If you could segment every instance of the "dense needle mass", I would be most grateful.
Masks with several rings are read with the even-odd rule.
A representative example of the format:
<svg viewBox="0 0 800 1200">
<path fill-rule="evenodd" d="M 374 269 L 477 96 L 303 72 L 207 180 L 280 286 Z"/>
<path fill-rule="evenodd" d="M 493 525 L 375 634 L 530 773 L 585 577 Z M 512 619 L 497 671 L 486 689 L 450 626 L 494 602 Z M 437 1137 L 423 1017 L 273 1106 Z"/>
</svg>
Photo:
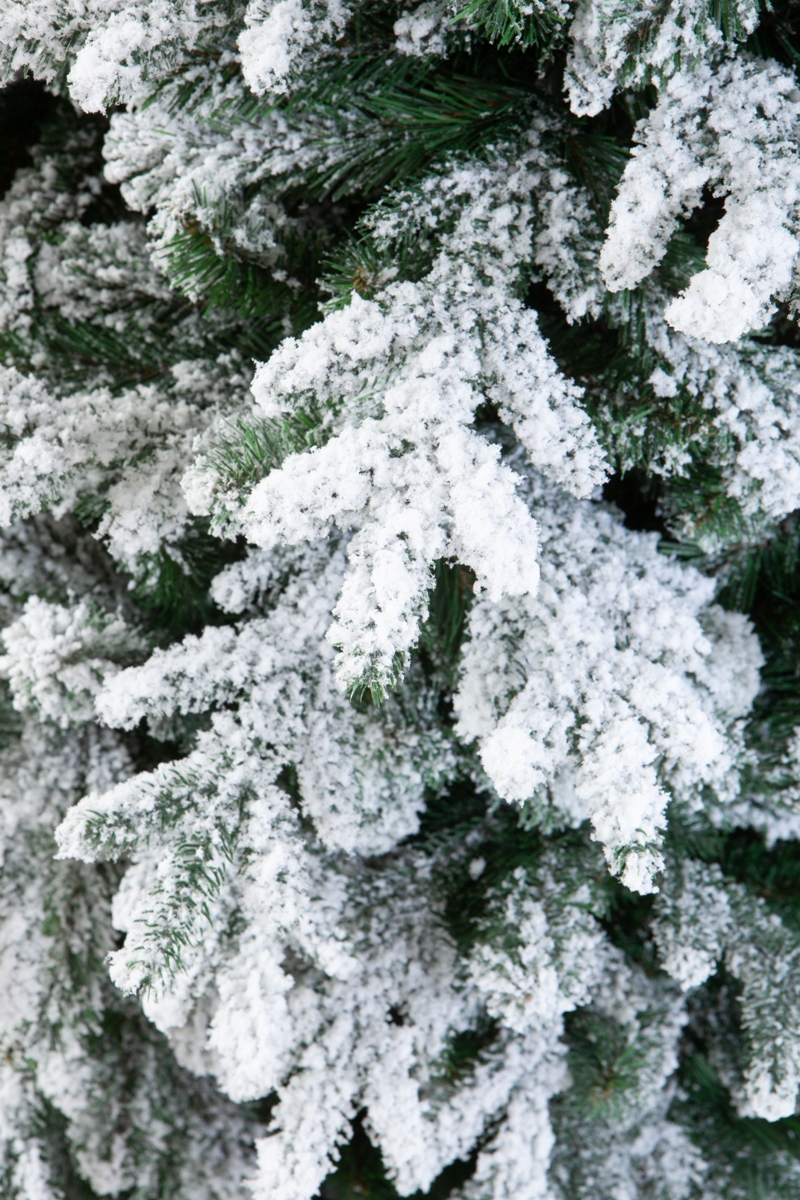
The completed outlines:
<svg viewBox="0 0 800 1200">
<path fill-rule="evenodd" d="M 800 1176 L 800 344 L 796 325 L 800 271 L 800 41 L 794 4 L 682 0 L 646 7 L 619 0 L 422 0 L 205 0 L 0 0 L 0 1194 L 10 1200 L 392 1200 L 751 1200 L 797 1196 Z"/>
</svg>

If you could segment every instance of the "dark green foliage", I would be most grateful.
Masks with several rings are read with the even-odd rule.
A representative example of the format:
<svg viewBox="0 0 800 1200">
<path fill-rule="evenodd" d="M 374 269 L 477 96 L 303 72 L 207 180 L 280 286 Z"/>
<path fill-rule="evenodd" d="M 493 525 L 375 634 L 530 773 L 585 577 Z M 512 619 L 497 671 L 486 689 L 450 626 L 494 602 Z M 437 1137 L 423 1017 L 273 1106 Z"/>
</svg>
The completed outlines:
<svg viewBox="0 0 800 1200">
<path fill-rule="evenodd" d="M 737 1009 L 736 990 L 721 971 L 691 1001 L 692 1018 L 686 1032 L 679 1075 L 680 1087 L 668 1114 L 689 1130 L 693 1139 L 719 1166 L 723 1181 L 723 1195 L 731 1200 L 764 1200 L 776 1196 L 796 1197 L 800 1193 L 793 1165 L 800 1156 L 800 1121 L 795 1117 L 769 1122 L 764 1119 L 738 1117 L 714 1061 L 724 1064 L 728 1072 L 732 1070 L 731 1054 L 735 1057 Z"/>
<path fill-rule="evenodd" d="M 48 1165 L 51 1183 L 62 1190 L 66 1200 L 97 1200 L 96 1194 L 85 1180 L 78 1175 L 71 1157 L 67 1132 L 68 1124 L 66 1116 L 45 1098 L 39 1097 L 38 1109 L 29 1134 L 39 1139 L 46 1148 Z M 9 1189 L 7 1194 L 11 1194 L 11 1181 L 0 1176 L 0 1183 Z"/>
<path fill-rule="evenodd" d="M 748 886 L 752 892 L 765 900 L 770 909 L 778 914 L 784 924 L 800 932 L 800 856 L 794 842 L 779 841 L 770 850 L 766 846 L 764 840 L 751 830 L 736 830 L 725 838 L 718 860 L 726 875 Z"/>
<path fill-rule="evenodd" d="M 481 80 L 456 74 L 432 72 L 426 77 L 399 80 L 392 86 L 356 94 L 358 122 L 347 136 L 352 140 L 347 158 L 311 179 L 312 194 L 337 200 L 356 191 L 369 196 L 390 182 L 394 186 L 418 174 L 435 159 L 457 151 L 474 154 L 490 140 L 513 130 L 530 103 L 527 94 L 518 86 Z"/>
<path fill-rule="evenodd" d="M 319 412 L 312 411 L 305 413 L 297 413 L 278 419 L 254 419 L 247 423 L 238 420 L 218 441 L 208 455 L 208 459 L 226 485 L 246 492 L 250 490 L 273 469 L 281 464 L 289 454 L 312 448 L 323 441 Z"/>
<path fill-rule="evenodd" d="M 592 910 L 600 918 L 614 911 L 615 897 L 623 895 L 623 888 L 609 876 L 600 853 L 585 829 L 558 831 L 546 836 L 539 827 L 527 827 L 516 808 L 498 802 L 487 806 L 487 798 L 476 791 L 472 783 L 454 785 L 448 792 L 429 801 L 419 838 L 431 851 L 441 847 L 441 863 L 435 879 L 446 928 L 457 945 L 466 952 L 479 941 L 497 945 L 514 933 L 506 927 L 505 898 L 518 868 L 523 868 L 532 887 L 549 871 L 568 883 L 579 880 L 590 884 Z M 485 864 L 477 880 L 470 874 L 469 863 L 479 857 Z"/>
<path fill-rule="evenodd" d="M 637 895 L 624 887 L 612 878 L 607 882 L 603 880 L 603 894 L 607 905 L 601 921 L 612 942 L 625 952 L 628 957 L 649 972 L 657 970 L 657 957 L 649 928 L 654 906 L 654 895 Z"/>
<path fill-rule="evenodd" d="M 609 112 L 589 121 L 566 117 L 559 111 L 563 123 L 557 131 L 548 135 L 561 153 L 577 184 L 587 190 L 598 217 L 598 236 L 602 234 L 614 195 L 615 189 L 628 159 L 630 141 L 635 121 L 647 112 L 644 106 L 632 115 L 616 101 Z"/>
<path fill-rule="evenodd" d="M 762 5 L 759 24 L 746 43 L 748 50 L 762 58 L 775 58 L 791 66 L 796 66 L 800 60 L 800 53 L 798 49 L 798 38 L 800 34 L 800 9 L 795 0 L 773 0 Z"/>
<path fill-rule="evenodd" d="M 279 281 L 260 263 L 247 260 L 240 251 L 231 245 L 225 235 L 232 220 L 223 207 L 218 214 L 218 229 L 207 230 L 190 225 L 170 242 L 167 258 L 169 278 L 173 285 L 194 299 L 202 302 L 206 310 L 221 310 L 222 317 L 230 320 L 233 314 L 245 319 L 236 339 L 237 348 L 248 355 L 265 358 L 285 334 L 285 319 L 289 320 L 294 333 L 300 333 L 316 319 L 318 291 L 314 277 L 320 251 L 312 237 L 306 236 L 299 248 L 289 242 L 286 249 L 287 258 L 293 265 L 295 277 L 304 279 L 305 287 L 298 291 Z"/>
<path fill-rule="evenodd" d="M 128 1158 L 142 1182 L 124 1193 L 129 1200 L 185 1200 L 186 1156 L 196 1124 L 235 1114 L 238 1108 L 222 1098 L 208 1080 L 196 1078 L 177 1064 L 165 1039 L 144 1016 L 136 999 L 123 996 L 105 975 L 104 956 L 114 948 L 108 908 L 125 866 L 105 863 L 90 867 L 74 862 L 52 862 L 54 846 L 34 839 L 30 846 L 30 870 L 46 870 L 44 935 L 50 950 L 45 961 L 50 981 L 42 1000 L 41 1036 L 56 1048 L 76 1035 L 91 1074 L 89 1111 L 77 1111 L 74 1118 L 85 1121 L 109 1156 L 119 1149 L 119 1134 L 125 1135 Z M 30 1135 L 41 1137 L 52 1184 L 63 1189 L 65 1200 L 94 1200 L 95 1193 L 80 1177 L 73 1155 L 77 1130 L 44 1097 L 36 1095 Z M 262 1131 L 259 1112 L 252 1112 L 250 1131 L 254 1138 Z M 141 1125 L 143 1112 L 149 1119 Z"/>
<path fill-rule="evenodd" d="M 379 1149 L 372 1146 L 364 1129 L 363 1120 L 365 1113 L 360 1113 L 352 1122 L 353 1133 L 351 1141 L 341 1148 L 339 1162 L 335 1171 L 330 1174 L 323 1183 L 320 1190 L 320 1200 L 358 1200 L 365 1196 L 373 1197 L 377 1200 L 395 1200 L 398 1194 L 387 1177 Z"/>
<path fill-rule="evenodd" d="M 300 289 L 278 282 L 266 267 L 236 245 L 229 233 L 238 215 L 234 207 L 218 206 L 213 229 L 190 226 L 170 245 L 169 272 L 174 285 L 206 305 L 255 320 L 264 358 L 271 337 L 274 345 L 284 331 L 279 322 L 288 316 L 293 332 L 300 332 L 316 318 L 317 281 L 332 253 L 331 242 L 341 240 L 347 257 L 351 226 L 366 202 L 374 201 L 385 187 L 412 179 L 448 152 L 479 153 L 488 142 L 516 133 L 530 108 L 530 90 L 525 71 L 518 68 L 512 77 L 495 52 L 485 47 L 476 55 L 456 54 L 449 62 L 433 63 L 393 54 L 391 24 L 368 8 L 358 9 L 353 24 L 324 69 L 310 73 L 303 86 L 281 100 L 258 98 L 243 87 L 237 102 L 229 100 L 213 116 L 214 128 L 225 131 L 247 121 L 256 125 L 272 106 L 280 109 L 290 123 L 313 117 L 324 121 L 317 145 L 326 153 L 298 179 L 291 175 L 250 188 L 249 201 L 262 185 L 272 196 L 277 188 L 288 211 L 308 215 L 308 231 L 302 236 L 280 233 L 284 264 Z M 178 89 L 175 94 L 189 107 L 204 98 L 202 94 Z M 244 330 L 237 346 L 258 356 L 257 344 Z M 361 271 L 356 269 L 351 285 L 360 290 Z"/>
<path fill-rule="evenodd" d="M 476 1064 L 486 1059 L 487 1053 L 497 1041 L 500 1030 L 498 1022 L 484 1014 L 479 1020 L 476 1027 L 451 1035 L 445 1055 L 441 1064 L 440 1076 L 445 1083 L 457 1082 L 471 1074 Z"/>
<path fill-rule="evenodd" d="M 800 677 L 797 672 L 800 661 L 800 528 L 796 514 L 782 522 L 779 528 L 765 531 L 758 539 L 750 537 L 732 545 L 722 554 L 708 561 L 708 565 L 720 578 L 719 600 L 728 608 L 750 613 L 767 660 L 762 671 L 763 691 L 757 700 L 751 726 L 751 741 L 765 755 L 779 756 L 784 742 L 800 722 Z"/>
<path fill-rule="evenodd" d="M 227 350 L 266 358 L 285 332 L 281 320 L 291 311 L 299 329 L 314 320 L 315 289 L 290 304 L 286 287 L 279 286 L 256 264 L 240 263 L 211 250 L 208 235 L 188 230 L 184 239 L 176 242 L 172 259 L 178 282 L 195 282 L 204 304 L 199 307 L 194 296 L 188 301 L 177 292 L 170 297 L 143 293 L 117 313 L 113 328 L 107 323 L 105 310 L 93 317 L 70 321 L 37 294 L 31 314 L 32 326 L 24 338 L 12 330 L 0 334 L 0 362 L 12 363 L 23 370 L 31 369 L 31 353 L 50 364 L 58 364 L 58 384 L 79 387 L 102 372 L 110 386 L 120 388 L 165 377 L 176 362 L 203 354 L 212 359 Z M 77 113 L 67 102 L 52 99 L 32 111 L 41 122 L 33 163 L 53 162 L 61 185 L 69 193 L 90 192 L 91 199 L 81 202 L 79 217 L 82 225 L 109 225 L 119 221 L 143 225 L 143 219 L 126 208 L 118 187 L 102 182 L 102 141 L 107 128 L 107 120 Z M 51 228 L 45 221 L 34 238 L 34 244 L 61 240 L 57 217 Z"/>
<path fill-rule="evenodd" d="M 430 254 L 425 254 L 426 247 L 420 248 L 419 244 L 412 246 L 410 235 L 390 255 L 379 249 L 368 235 L 347 237 L 324 262 L 325 272 L 321 280 L 322 290 L 333 297 L 325 303 L 325 308 L 330 310 L 344 307 L 350 300 L 354 292 L 368 300 L 382 281 L 382 272 L 390 265 L 397 279 L 412 278 L 423 271 L 431 260 Z"/>
<path fill-rule="evenodd" d="M 164 548 L 158 556 L 143 563 L 143 572 L 131 595 L 144 625 L 159 639 L 176 640 L 188 633 L 199 633 L 205 624 L 221 623 L 225 619 L 213 603 L 208 590 L 212 579 L 226 566 L 244 556 L 245 550 L 243 545 L 213 537 L 208 531 L 207 521 L 195 519 L 178 546 Z"/>
<path fill-rule="evenodd" d="M 434 585 L 429 597 L 428 617 L 421 627 L 420 648 L 430 659 L 433 665 L 444 672 L 445 681 L 454 681 L 458 655 L 465 633 L 466 622 L 473 590 L 474 576 L 469 569 L 459 564 L 438 560 L 434 569 Z"/>
<path fill-rule="evenodd" d="M 569 1048 L 569 1060 L 572 1088 L 564 1099 L 563 1104 L 571 1103 L 579 1117 L 586 1120 L 605 1120 L 613 1122 L 623 1116 L 629 1102 L 628 1095 L 635 1086 L 644 1061 L 641 1049 L 613 1019 L 585 1009 L 580 1009 L 566 1016 L 565 1041 Z"/>
<path fill-rule="evenodd" d="M 0 746 L 4 747 L 19 738 L 21 730 L 21 721 L 19 715 L 13 708 L 10 688 L 7 681 L 3 679 L 0 683 Z"/>
<path fill-rule="evenodd" d="M 489 940 L 503 921 L 501 907 L 492 903 L 499 890 L 517 866 L 536 867 L 544 850 L 543 840 L 537 830 L 521 830 L 518 826 L 517 814 L 503 807 L 494 812 L 483 826 L 483 838 L 479 841 L 472 841 L 461 865 L 461 870 L 458 874 L 451 859 L 442 875 L 441 886 L 445 895 L 444 915 L 448 929 L 458 945 L 466 949 L 479 940 Z M 479 855 L 485 860 L 486 865 L 476 885 L 468 870 L 469 860 Z"/>
<path fill-rule="evenodd" d="M 507 0 L 472 0 L 455 13 L 455 19 L 474 26 L 493 43 L 502 47 L 515 43 L 528 47 L 535 46 L 546 53 L 559 41 L 563 30 L 564 20 L 545 7 L 538 10 L 528 5 L 519 5 Z"/>
<path fill-rule="evenodd" d="M 375 1200 L 399 1200 L 398 1193 L 386 1175 L 380 1150 L 372 1145 L 364 1128 L 364 1118 L 366 1114 L 362 1111 L 352 1120 L 353 1138 L 340 1149 L 340 1157 L 336 1170 L 329 1175 L 320 1187 L 319 1200 L 363 1200 L 365 1196 Z M 426 1193 L 416 1192 L 408 1200 L 445 1200 L 457 1188 L 467 1181 L 474 1172 L 476 1154 L 467 1161 L 459 1160 L 445 1168 Z"/>
<path fill-rule="evenodd" d="M 764 837 L 752 829 L 736 828 L 726 831 L 709 826 L 702 820 L 682 812 L 672 804 L 666 839 L 666 845 L 673 863 L 689 858 L 717 864 L 729 880 L 745 885 L 754 896 L 764 900 L 767 906 L 790 929 L 800 932 L 800 855 L 796 842 L 780 841 L 769 847 Z M 647 898 L 640 898 L 634 903 L 643 911 L 653 906 Z M 646 925 L 642 925 L 642 935 L 647 938 Z"/>
</svg>

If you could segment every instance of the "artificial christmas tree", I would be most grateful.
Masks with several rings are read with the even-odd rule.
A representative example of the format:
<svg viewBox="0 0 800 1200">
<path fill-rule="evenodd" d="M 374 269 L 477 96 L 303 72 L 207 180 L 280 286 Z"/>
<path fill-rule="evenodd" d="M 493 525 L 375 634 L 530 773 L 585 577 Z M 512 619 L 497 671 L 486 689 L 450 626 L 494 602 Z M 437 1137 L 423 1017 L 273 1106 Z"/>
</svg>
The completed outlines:
<svg viewBox="0 0 800 1200">
<path fill-rule="evenodd" d="M 796 316 L 800 253 L 800 11 L 794 3 L 675 2 L 644 8 L 616 0 L 371 3 L 0 0 L 0 525 L 0 780 L 0 1191 L 11 1200 L 356 1200 L 413 1196 L 441 1200 L 718 1200 L 800 1196 L 800 345 Z"/>
</svg>

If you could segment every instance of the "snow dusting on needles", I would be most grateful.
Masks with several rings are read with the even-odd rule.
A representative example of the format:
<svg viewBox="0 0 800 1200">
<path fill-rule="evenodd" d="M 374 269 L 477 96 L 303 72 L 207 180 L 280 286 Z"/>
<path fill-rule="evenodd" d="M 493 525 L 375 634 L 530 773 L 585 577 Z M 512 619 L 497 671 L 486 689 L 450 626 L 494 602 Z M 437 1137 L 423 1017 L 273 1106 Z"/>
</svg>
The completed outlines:
<svg viewBox="0 0 800 1200">
<path fill-rule="evenodd" d="M 512 0 L 358 6 L 338 0 L 0 0 L 0 146 L 22 96 L 40 128 L 0 199 L 0 1183 L 7 1200 L 62 1200 L 78 1193 L 143 1200 L 303 1200 L 346 1191 L 366 1134 L 382 1196 L 449 1188 L 457 1200 L 732 1200 L 746 1153 L 758 1194 L 796 1195 L 800 1167 L 781 1125 L 772 1140 L 730 1114 L 774 1122 L 795 1115 L 800 1079 L 800 941 L 795 881 L 800 820 L 800 725 L 796 725 L 800 510 L 800 351 L 790 327 L 800 275 L 800 94 L 793 66 L 760 56 L 755 0 L 673 0 L 651 7 L 620 0 Z M 621 495 L 648 486 L 647 533 L 601 498 L 612 474 Z M 704 249 L 691 216 L 711 197 L 725 208 Z"/>
</svg>

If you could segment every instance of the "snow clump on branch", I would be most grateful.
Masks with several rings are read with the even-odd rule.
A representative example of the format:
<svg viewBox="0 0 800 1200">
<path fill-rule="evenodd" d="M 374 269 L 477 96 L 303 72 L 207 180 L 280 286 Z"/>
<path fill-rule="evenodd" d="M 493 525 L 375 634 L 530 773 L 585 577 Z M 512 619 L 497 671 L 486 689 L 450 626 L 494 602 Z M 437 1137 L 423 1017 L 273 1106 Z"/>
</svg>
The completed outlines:
<svg viewBox="0 0 800 1200">
<path fill-rule="evenodd" d="M 712 788 L 722 805 L 738 795 L 738 763 L 744 758 L 743 723 L 758 690 L 762 651 L 746 617 L 713 606 L 714 581 L 657 553 L 654 535 L 632 534 L 610 512 L 574 501 L 534 479 L 531 507 L 539 525 L 541 582 L 537 594 L 500 601 L 480 597 L 472 608 L 455 705 L 461 739 L 477 739 L 484 768 L 502 798 L 528 806 L 532 820 L 569 824 L 590 818 L 596 839 L 603 844 L 609 867 L 629 888 L 644 893 L 656 890 L 655 877 L 665 865 L 660 848 L 671 795 L 697 808 L 704 788 Z"/>
<path fill-rule="evenodd" d="M 712 69 L 708 64 L 674 76 L 665 87 L 654 110 L 636 127 L 637 142 L 618 188 L 599 265 L 611 290 L 636 287 L 661 260 L 678 222 L 700 204 L 704 187 L 725 198 L 725 214 L 708 242 L 707 268 L 693 277 L 685 293 L 671 301 L 664 315 L 673 328 L 714 343 L 735 341 L 749 331 L 760 329 L 777 309 L 774 297 L 788 297 L 800 245 L 797 234 L 800 215 L 800 94 L 794 74 L 776 63 L 736 59 Z"/>
<path fill-rule="evenodd" d="M 348 546 L 349 565 L 328 637 L 340 650 L 338 676 L 342 684 L 383 688 L 401 675 L 426 610 L 434 560 L 454 557 L 474 570 L 477 588 L 496 598 L 534 591 L 538 581 L 536 528 L 516 490 L 520 480 L 502 461 L 500 450 L 474 430 L 475 411 L 489 402 L 518 437 L 534 466 L 577 494 L 586 496 L 606 477 L 605 461 L 575 386 L 560 373 L 539 330 L 535 313 L 517 298 L 518 283 L 534 253 L 534 214 L 529 197 L 535 185 L 550 181 L 549 164 L 533 133 L 530 148 L 517 160 L 497 158 L 485 167 L 454 167 L 433 179 L 421 196 L 423 233 L 426 214 L 433 229 L 449 214 L 451 229 L 442 235 L 430 269 L 421 281 L 391 281 L 367 300 L 354 293 L 347 307 L 329 314 L 299 339 L 287 338 L 256 374 L 252 391 L 265 417 L 277 420 L 310 410 L 324 414 L 324 446 L 291 456 L 254 486 L 243 506 L 240 494 L 227 494 L 212 463 L 200 459 L 183 481 L 192 511 L 211 514 L 221 527 L 232 521 L 260 546 L 324 537 L 332 525 L 357 531 Z M 543 243 L 542 254 L 564 279 L 572 265 Z M 382 231 L 379 218 L 372 228 L 378 242 L 396 237 L 398 220 L 393 213 Z"/>
</svg>

